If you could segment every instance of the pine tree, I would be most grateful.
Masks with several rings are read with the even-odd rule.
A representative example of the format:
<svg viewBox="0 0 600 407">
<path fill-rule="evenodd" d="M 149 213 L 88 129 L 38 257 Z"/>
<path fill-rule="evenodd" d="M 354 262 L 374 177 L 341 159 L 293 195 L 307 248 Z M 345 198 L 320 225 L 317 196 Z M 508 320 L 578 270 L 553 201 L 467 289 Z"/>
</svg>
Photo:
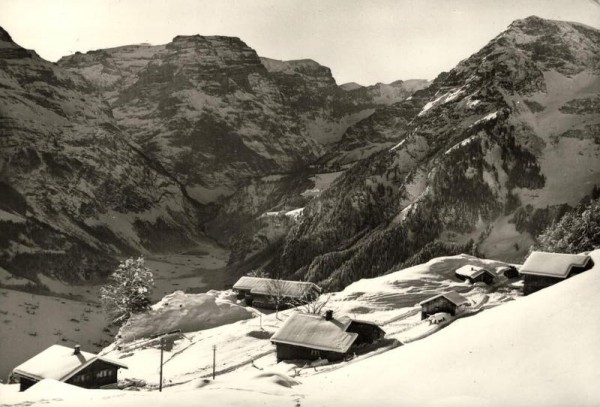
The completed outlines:
<svg viewBox="0 0 600 407">
<path fill-rule="evenodd" d="M 572 211 L 568 212 L 557 222 L 551 225 L 542 232 L 538 237 L 538 242 L 534 249 L 543 251 L 567 253 L 578 253 L 600 248 L 600 199 L 596 199 Z"/>
<path fill-rule="evenodd" d="M 101 302 L 104 310 L 114 324 L 121 325 L 133 314 L 143 312 L 149 308 L 151 302 L 149 298 L 151 291 L 154 286 L 153 275 L 149 268 L 145 266 L 143 256 L 136 259 L 131 258 L 119 264 L 118 268 L 109 278 L 110 282 L 100 289 Z"/>
</svg>

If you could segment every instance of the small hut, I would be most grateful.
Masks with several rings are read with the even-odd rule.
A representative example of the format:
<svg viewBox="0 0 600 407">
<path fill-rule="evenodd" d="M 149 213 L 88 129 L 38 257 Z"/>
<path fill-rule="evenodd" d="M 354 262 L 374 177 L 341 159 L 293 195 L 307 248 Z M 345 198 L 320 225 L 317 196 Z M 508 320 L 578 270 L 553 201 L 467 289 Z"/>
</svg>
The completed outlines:
<svg viewBox="0 0 600 407">
<path fill-rule="evenodd" d="M 237 294 L 237 299 L 244 299 L 247 305 L 261 308 L 274 309 L 278 306 L 280 310 L 284 308 L 283 305 L 301 302 L 309 302 L 315 300 L 321 293 L 321 288 L 312 282 L 307 282 L 284 280 L 244 276 L 234 284 L 233 289 Z"/>
<path fill-rule="evenodd" d="M 564 280 L 592 268 L 594 264 L 590 256 L 583 254 L 565 254 L 542 252 L 533 251 L 522 266 L 519 272 L 523 276 L 524 284 L 524 294 L 527 295 L 535 292 Z"/>
<path fill-rule="evenodd" d="M 421 320 L 425 319 L 434 314 L 443 312 L 448 313 L 451 315 L 455 315 L 463 310 L 470 305 L 470 301 L 466 298 L 454 291 L 449 292 L 437 295 L 419 303 L 421 307 Z"/>
<path fill-rule="evenodd" d="M 492 284 L 495 278 L 495 274 L 486 269 L 482 267 L 471 265 L 466 265 L 461 267 L 455 271 L 455 275 L 458 279 L 467 281 L 472 284 L 479 282 L 483 282 L 488 285 Z"/>
<path fill-rule="evenodd" d="M 344 316 L 338 319 L 334 318 L 332 311 L 327 311 L 325 316 L 297 313 L 291 316 L 271 338 L 271 342 L 276 345 L 277 353 L 277 361 L 303 359 L 309 360 L 324 359 L 331 361 L 341 360 L 354 352 L 362 345 L 375 343 L 386 334 L 378 325 L 370 322 L 352 319 Z"/>
<path fill-rule="evenodd" d="M 59 345 L 53 345 L 15 368 L 12 373 L 13 377 L 18 378 L 20 385 L 20 391 L 24 391 L 36 383 L 44 379 L 52 379 L 85 388 L 106 388 L 115 387 L 117 382 L 117 373 L 120 368 L 128 368 L 124 364 L 90 353 L 81 351 L 79 345 L 70 348 Z"/>
<path fill-rule="evenodd" d="M 496 273 L 498 276 L 502 275 L 508 279 L 512 279 L 517 278 L 519 277 L 519 273 L 516 267 L 511 265 L 506 265 L 508 266 L 503 266 L 499 267 L 496 269 Z"/>
</svg>

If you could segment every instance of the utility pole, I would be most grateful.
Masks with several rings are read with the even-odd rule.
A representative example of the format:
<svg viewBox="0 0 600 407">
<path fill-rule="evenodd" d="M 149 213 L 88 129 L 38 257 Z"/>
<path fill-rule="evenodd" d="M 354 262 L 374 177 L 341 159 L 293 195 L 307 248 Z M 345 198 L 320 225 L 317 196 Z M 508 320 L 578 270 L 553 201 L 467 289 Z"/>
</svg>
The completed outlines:
<svg viewBox="0 0 600 407">
<path fill-rule="evenodd" d="M 216 362 L 216 345 L 213 345 L 213 372 L 212 376 L 213 380 L 215 380 L 215 376 Z"/>
<path fill-rule="evenodd" d="M 161 348 L 160 357 L 160 369 L 159 388 L 159 392 L 162 392 L 163 376 L 163 360 L 164 342 L 164 338 L 161 338 L 160 343 L 160 350 Z"/>
</svg>

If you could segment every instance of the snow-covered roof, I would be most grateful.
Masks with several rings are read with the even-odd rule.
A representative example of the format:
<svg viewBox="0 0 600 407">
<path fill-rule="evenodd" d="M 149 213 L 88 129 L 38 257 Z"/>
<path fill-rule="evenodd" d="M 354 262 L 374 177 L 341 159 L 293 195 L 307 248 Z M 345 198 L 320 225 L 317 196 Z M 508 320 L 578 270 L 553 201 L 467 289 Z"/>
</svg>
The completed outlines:
<svg viewBox="0 0 600 407">
<path fill-rule="evenodd" d="M 422 305 L 430 302 L 438 298 L 443 297 L 458 306 L 466 304 L 470 304 L 469 300 L 458 293 L 454 291 L 450 291 L 450 292 L 440 294 L 423 301 L 418 304 Z"/>
<path fill-rule="evenodd" d="M 566 278 L 573 267 L 585 267 L 590 261 L 590 256 L 582 254 L 568 254 L 541 252 L 534 251 L 529 256 L 519 271 L 521 274 L 553 277 L 560 278 Z"/>
<path fill-rule="evenodd" d="M 343 353 L 347 352 L 358 336 L 358 333 L 348 333 L 346 330 L 352 321 L 349 317 L 344 317 L 337 319 L 326 320 L 323 316 L 298 313 L 291 316 L 271 338 L 271 342 L 300 346 L 315 349 Z"/>
<path fill-rule="evenodd" d="M 243 276 L 234 284 L 233 289 L 236 290 L 250 290 L 250 294 L 259 294 L 268 295 L 273 294 L 275 290 L 282 296 L 294 298 L 300 298 L 309 294 L 311 290 L 315 290 L 320 293 L 322 289 L 315 284 L 310 282 L 304 282 L 285 280 L 278 280 L 274 279 Z"/>
<path fill-rule="evenodd" d="M 516 270 L 518 269 L 514 266 L 510 265 L 505 265 L 507 266 L 500 266 L 495 269 L 495 272 L 498 274 L 505 272 L 509 270 Z"/>
<path fill-rule="evenodd" d="M 495 277 L 495 275 L 491 272 L 483 267 L 471 265 L 465 265 L 456 270 L 455 273 L 461 276 L 472 278 L 475 278 L 483 274 L 487 273 Z"/>
<path fill-rule="evenodd" d="M 37 380 L 50 379 L 65 381 L 98 359 L 107 363 L 115 365 L 122 368 L 127 368 L 127 366 L 119 362 L 104 358 L 94 354 L 82 351 L 77 354 L 74 353 L 74 349 L 60 345 L 53 345 L 20 365 L 13 369 L 13 373 L 23 375 Z"/>
</svg>

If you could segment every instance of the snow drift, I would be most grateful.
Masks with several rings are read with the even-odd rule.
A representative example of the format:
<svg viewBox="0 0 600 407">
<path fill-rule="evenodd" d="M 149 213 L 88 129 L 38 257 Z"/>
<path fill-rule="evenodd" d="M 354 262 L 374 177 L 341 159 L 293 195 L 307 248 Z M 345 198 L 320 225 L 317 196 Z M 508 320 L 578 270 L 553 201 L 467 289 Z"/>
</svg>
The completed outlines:
<svg viewBox="0 0 600 407">
<path fill-rule="evenodd" d="M 155 334 L 177 330 L 184 332 L 194 332 L 236 322 L 242 320 L 252 318 L 253 313 L 249 310 L 233 303 L 225 297 L 217 297 L 209 293 L 201 294 L 186 294 L 180 290 L 166 296 L 162 300 L 155 304 L 149 312 L 132 316 L 119 332 L 121 343 L 129 342 L 137 338 L 147 337 Z"/>
</svg>

